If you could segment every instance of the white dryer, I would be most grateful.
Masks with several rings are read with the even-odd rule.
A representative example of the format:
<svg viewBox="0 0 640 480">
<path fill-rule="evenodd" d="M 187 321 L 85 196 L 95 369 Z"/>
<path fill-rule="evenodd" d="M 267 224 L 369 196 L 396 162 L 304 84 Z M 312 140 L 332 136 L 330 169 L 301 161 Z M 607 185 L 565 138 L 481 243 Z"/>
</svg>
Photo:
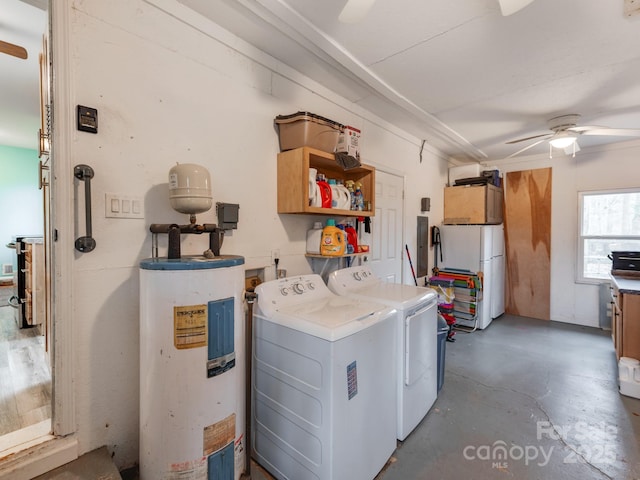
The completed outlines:
<svg viewBox="0 0 640 480">
<path fill-rule="evenodd" d="M 397 395 L 397 439 L 404 440 L 427 414 L 437 397 L 437 293 L 430 288 L 408 285 L 387 283 L 375 276 L 367 266 L 357 266 L 334 271 L 329 275 L 328 286 L 333 292 L 353 298 L 374 300 L 392 307 L 398 311 L 396 320 L 397 356 L 395 363 L 398 372 L 396 389 Z"/>
<path fill-rule="evenodd" d="M 396 447 L 395 422 L 396 398 L 394 387 L 396 381 L 395 356 L 395 310 L 382 304 L 335 295 L 326 286 L 319 275 L 305 275 L 266 282 L 256 287 L 257 303 L 254 308 L 253 325 L 252 443 L 253 457 L 277 479 L 372 480 L 384 466 Z"/>
</svg>

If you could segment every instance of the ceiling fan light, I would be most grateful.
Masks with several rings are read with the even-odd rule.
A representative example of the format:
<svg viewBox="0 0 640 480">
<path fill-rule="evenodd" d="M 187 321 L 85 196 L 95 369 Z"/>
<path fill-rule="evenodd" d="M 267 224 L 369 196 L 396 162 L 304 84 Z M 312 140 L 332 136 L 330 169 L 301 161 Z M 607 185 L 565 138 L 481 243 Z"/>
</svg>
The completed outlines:
<svg viewBox="0 0 640 480">
<path fill-rule="evenodd" d="M 563 149 L 568 147 L 575 143 L 577 138 L 576 136 L 568 134 L 563 134 L 565 135 L 560 134 L 549 141 L 552 147 L 560 149 Z"/>
</svg>

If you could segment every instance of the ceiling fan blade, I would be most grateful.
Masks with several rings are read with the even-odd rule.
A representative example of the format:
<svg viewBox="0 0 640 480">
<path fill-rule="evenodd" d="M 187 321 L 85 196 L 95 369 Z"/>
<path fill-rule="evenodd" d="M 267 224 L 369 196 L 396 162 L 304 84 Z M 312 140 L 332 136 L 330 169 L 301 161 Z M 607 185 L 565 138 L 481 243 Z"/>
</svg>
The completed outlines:
<svg viewBox="0 0 640 480">
<path fill-rule="evenodd" d="M 581 126 L 576 126 L 570 127 L 565 130 L 569 131 L 573 131 L 575 132 L 582 133 L 587 130 L 601 129 L 605 129 L 609 128 L 604 126 L 586 125 L 579 125 Z"/>
<path fill-rule="evenodd" d="M 640 137 L 640 129 L 621 129 L 601 127 L 595 127 L 595 128 L 582 131 L 580 135 L 609 136 L 632 137 Z"/>
<path fill-rule="evenodd" d="M 0 41 L 0 52 L 19 58 L 23 59 L 27 59 L 28 55 L 26 49 L 20 46 L 9 43 L 8 42 Z"/>
<path fill-rule="evenodd" d="M 510 155 L 504 158 L 506 158 L 506 159 L 514 157 L 528 150 L 545 141 L 545 139 L 542 139 L 537 141 Z"/>
<path fill-rule="evenodd" d="M 499 0 L 501 12 L 503 16 L 508 16 L 513 14 L 519 11 L 534 1 L 532 0 Z"/>
<path fill-rule="evenodd" d="M 550 137 L 554 135 L 552 133 L 548 133 L 546 134 L 542 134 L 518 139 L 511 141 L 505 143 L 508 144 L 512 144 L 537 138 L 544 137 Z"/>
<path fill-rule="evenodd" d="M 340 22 L 347 23 L 356 23 L 364 18 L 376 0 L 348 0 L 338 18 Z"/>
</svg>

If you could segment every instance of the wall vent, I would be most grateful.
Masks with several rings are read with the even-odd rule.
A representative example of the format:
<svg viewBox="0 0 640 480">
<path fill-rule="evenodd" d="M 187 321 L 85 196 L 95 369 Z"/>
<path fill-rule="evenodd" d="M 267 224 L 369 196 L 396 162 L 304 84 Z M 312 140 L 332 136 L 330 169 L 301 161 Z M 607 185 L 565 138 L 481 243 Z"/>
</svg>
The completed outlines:
<svg viewBox="0 0 640 480">
<path fill-rule="evenodd" d="M 2 264 L 2 275 L 12 275 L 13 273 L 13 265 L 11 264 Z"/>
</svg>

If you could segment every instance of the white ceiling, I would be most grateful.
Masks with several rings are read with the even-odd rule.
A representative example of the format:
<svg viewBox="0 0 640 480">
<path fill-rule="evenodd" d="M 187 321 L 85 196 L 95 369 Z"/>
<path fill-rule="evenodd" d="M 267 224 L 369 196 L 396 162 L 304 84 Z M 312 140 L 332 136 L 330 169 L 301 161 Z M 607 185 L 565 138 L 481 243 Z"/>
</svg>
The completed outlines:
<svg viewBox="0 0 640 480">
<path fill-rule="evenodd" d="M 528 144 L 505 145 L 505 141 L 548 132 L 545 121 L 557 115 L 575 113 L 583 115 L 579 124 L 640 129 L 640 15 L 625 15 L 625 0 L 535 0 L 516 14 L 503 18 L 497 0 L 376 0 L 366 17 L 356 24 L 344 24 L 336 20 L 347 0 L 178 0 L 242 38 L 348 99 L 397 125 L 460 160 L 502 159 Z M 34 146 L 39 123 L 37 57 L 47 14 L 19 0 L 0 0 L 0 39 L 26 46 L 36 70 L 27 72 L 27 62 L 0 53 L 0 144 L 21 145 L 28 140 Z M 628 137 L 582 137 L 578 140 L 582 149 L 606 142 L 630 141 Z M 549 151 L 545 142 L 527 151 L 534 154 Z M 638 0 L 626 0 L 638 10 Z"/>
<path fill-rule="evenodd" d="M 38 148 L 38 131 L 40 127 L 39 84 L 39 55 L 42 49 L 42 36 L 47 30 L 47 13 L 42 9 L 18 0 L 0 0 L 0 40 L 26 48 L 28 56 L 26 60 L 0 53 L 0 145 L 11 146 L 34 149 Z M 40 7 L 46 2 L 40 1 Z"/>
<path fill-rule="evenodd" d="M 397 124 L 456 158 L 480 160 L 504 158 L 528 144 L 504 145 L 507 140 L 548 132 L 545 121 L 557 115 L 575 113 L 583 115 L 580 124 L 640 129 L 640 16 L 624 14 L 624 0 L 537 0 L 514 15 L 502 17 L 497 0 L 377 0 L 365 18 L 356 24 L 344 24 L 337 20 L 347 0 L 178 0 L 277 58 L 358 104 Z M 579 144 L 583 149 L 600 143 L 630 140 L 623 137 L 591 137 L 580 137 Z M 548 152 L 546 141 L 526 153 Z M 638 8 L 638 0 L 627 0 L 631 4 Z"/>
</svg>

